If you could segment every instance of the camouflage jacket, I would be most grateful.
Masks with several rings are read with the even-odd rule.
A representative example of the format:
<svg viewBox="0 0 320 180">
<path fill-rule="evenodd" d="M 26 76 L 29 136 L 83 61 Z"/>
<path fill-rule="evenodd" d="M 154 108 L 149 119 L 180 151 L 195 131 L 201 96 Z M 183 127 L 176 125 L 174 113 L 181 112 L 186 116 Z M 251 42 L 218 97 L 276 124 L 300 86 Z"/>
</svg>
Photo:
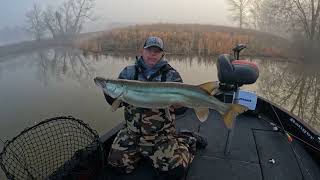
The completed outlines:
<svg viewBox="0 0 320 180">
<path fill-rule="evenodd" d="M 171 120 L 166 115 L 164 109 L 148 109 L 135 107 L 131 105 L 126 105 L 124 111 L 124 115 L 128 132 L 134 135 L 142 136 L 142 139 L 149 140 L 154 140 L 157 136 L 171 134 L 175 132 L 174 122 L 175 116 L 174 112 L 171 113 Z M 178 82 L 182 82 L 181 77 L 178 72 L 169 65 L 165 59 L 161 59 L 152 69 L 148 69 L 144 63 L 142 57 L 136 59 L 136 64 L 125 67 L 119 75 L 119 79 L 123 79 L 145 81 L 156 81 L 158 82 L 163 81 Z"/>
</svg>

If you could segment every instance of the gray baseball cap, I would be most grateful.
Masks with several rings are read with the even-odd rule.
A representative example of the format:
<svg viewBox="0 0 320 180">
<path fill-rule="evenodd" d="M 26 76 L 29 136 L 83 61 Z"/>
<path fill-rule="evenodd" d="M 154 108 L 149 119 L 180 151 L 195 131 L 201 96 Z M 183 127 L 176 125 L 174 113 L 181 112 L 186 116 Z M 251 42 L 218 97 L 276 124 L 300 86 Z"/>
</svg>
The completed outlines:
<svg viewBox="0 0 320 180">
<path fill-rule="evenodd" d="M 144 44 L 143 48 L 145 49 L 153 46 L 160 48 L 163 52 L 164 50 L 164 44 L 161 38 L 153 36 L 149 36 L 151 37 L 148 37 Z"/>
</svg>

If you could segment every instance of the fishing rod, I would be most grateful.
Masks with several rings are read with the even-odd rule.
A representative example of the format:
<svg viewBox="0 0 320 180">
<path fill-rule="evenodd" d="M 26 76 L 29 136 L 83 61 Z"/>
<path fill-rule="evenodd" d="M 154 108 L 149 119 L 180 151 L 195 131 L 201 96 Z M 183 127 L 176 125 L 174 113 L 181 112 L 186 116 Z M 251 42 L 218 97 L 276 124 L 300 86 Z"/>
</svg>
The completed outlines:
<svg viewBox="0 0 320 180">
<path fill-rule="evenodd" d="M 272 105 L 271 106 L 272 108 L 274 113 L 277 117 L 278 123 L 279 121 L 280 126 L 274 125 L 272 126 L 275 126 L 281 130 L 286 134 L 289 141 L 292 141 L 292 137 L 293 137 L 309 147 L 315 150 L 320 153 L 320 149 L 309 143 L 295 135 L 293 133 L 286 130 L 285 130 L 283 125 L 282 122 L 278 116 L 278 115 L 275 111 Z M 261 117 L 261 119 L 269 123 L 271 123 L 270 121 L 266 119 Z M 289 138 L 288 136 L 289 134 Z"/>
<path fill-rule="evenodd" d="M 291 136 L 292 136 L 301 142 L 315 149 L 315 150 L 319 150 L 317 148 L 308 143 L 296 136 L 289 132 L 284 130 L 279 126 L 262 117 L 258 117 L 261 119 L 267 122 L 268 123 L 269 123 L 273 126 L 277 128 L 285 133 L 287 133 Z M 299 158 L 300 162 L 307 172 L 308 176 L 309 174 L 312 180 L 313 179 L 311 175 L 310 174 L 309 170 L 306 168 L 305 167 L 303 164 L 301 159 Z M 296 152 L 293 148 L 291 148 L 294 153 L 295 157 L 298 157 L 297 153 Z M 291 147 L 290 141 L 288 140 L 289 142 L 288 142 L 290 145 Z M 299 167 L 299 169 L 301 173 L 301 169 Z M 287 137 L 288 139 L 288 136 Z"/>
<path fill-rule="evenodd" d="M 296 136 L 292 133 L 281 128 L 280 126 L 274 125 L 275 126 L 285 133 L 286 133 L 290 136 L 295 138 L 293 139 L 296 139 L 302 143 L 317 151 L 318 152 L 320 152 L 320 149 L 312 145 L 300 138 Z M 271 122 L 263 118 L 262 119 L 264 120 L 270 123 L 271 123 Z M 288 136 L 287 137 L 288 139 Z"/>
<path fill-rule="evenodd" d="M 302 171 L 301 167 L 302 165 L 304 169 L 305 169 L 308 174 L 310 175 L 309 171 L 303 164 L 302 160 L 298 155 L 298 154 L 295 149 L 291 143 L 293 141 L 290 135 L 289 134 L 289 133 L 284 127 L 282 122 L 274 108 L 273 105 L 270 104 L 271 107 L 273 111 L 277 118 L 278 122 L 279 122 L 283 132 L 286 134 L 287 138 L 288 141 L 287 141 L 291 149 L 294 154 L 296 160 L 298 164 L 298 167 L 299 169 L 303 180 L 305 179 L 304 174 Z M 319 152 L 320 152 L 320 150 L 317 148 L 313 146 L 299 138 L 297 139 L 302 140 L 302 142 L 315 149 Z M 297 137 L 293 135 L 295 138 Z M 311 177 L 313 180 L 312 176 Z M 290 134 L 292 134 L 291 132 Z M 299 162 L 298 160 L 299 158 Z M 301 162 L 301 165 L 300 164 Z"/>
</svg>

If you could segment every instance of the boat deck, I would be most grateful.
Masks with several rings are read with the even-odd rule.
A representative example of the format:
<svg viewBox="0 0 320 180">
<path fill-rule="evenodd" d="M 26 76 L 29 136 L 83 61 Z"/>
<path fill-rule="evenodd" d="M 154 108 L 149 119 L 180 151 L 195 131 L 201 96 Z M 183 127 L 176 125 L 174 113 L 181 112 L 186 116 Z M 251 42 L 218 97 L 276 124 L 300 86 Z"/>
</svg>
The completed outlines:
<svg viewBox="0 0 320 180">
<path fill-rule="evenodd" d="M 271 124 L 272 120 L 265 117 L 260 118 L 250 115 L 242 115 L 237 118 L 233 136 L 229 155 L 225 155 L 224 152 L 227 142 L 228 131 L 224 125 L 220 115 L 216 111 L 211 111 L 208 120 L 201 125 L 200 133 L 208 138 L 208 145 L 205 149 L 196 151 L 198 152 L 188 171 L 187 180 L 202 180 L 221 179 L 236 180 L 240 179 L 251 180 L 315 180 L 320 178 L 320 166 L 309 154 L 303 147 L 301 143 L 296 140 L 289 144 L 287 138 L 282 132 L 274 131 Z M 157 178 L 156 171 L 147 163 L 142 163 L 132 174 L 126 175 L 120 175 L 112 173 L 108 168 L 101 174 L 101 179 L 137 180 L 144 179 L 152 180 Z M 197 131 L 199 122 L 192 110 L 188 110 L 183 116 L 178 116 L 176 124 L 177 129 L 188 129 Z M 273 159 L 274 163 L 269 162 Z"/>
</svg>

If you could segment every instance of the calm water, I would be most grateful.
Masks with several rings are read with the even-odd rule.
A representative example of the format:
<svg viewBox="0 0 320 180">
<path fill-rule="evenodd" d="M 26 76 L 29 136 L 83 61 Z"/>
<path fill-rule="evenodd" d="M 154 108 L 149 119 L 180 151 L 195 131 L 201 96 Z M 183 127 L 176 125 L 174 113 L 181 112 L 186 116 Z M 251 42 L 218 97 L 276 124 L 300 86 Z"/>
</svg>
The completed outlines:
<svg viewBox="0 0 320 180">
<path fill-rule="evenodd" d="M 26 127 L 31 126 L 40 121 L 51 117 L 60 116 L 73 116 L 84 121 L 101 134 L 104 133 L 116 125 L 123 119 L 121 110 L 114 112 L 109 111 L 109 105 L 105 102 L 104 97 L 100 89 L 96 87 L 92 79 L 97 76 L 112 78 L 116 78 L 124 66 L 134 63 L 135 60 L 134 55 L 125 57 L 111 55 L 95 56 L 91 55 L 87 56 L 83 56 L 82 52 L 78 50 L 73 49 L 52 49 L 41 52 L 36 52 L 6 59 L 0 59 L 0 136 L 2 140 L 9 139 L 16 135 Z M 260 72 L 260 76 L 256 84 L 252 85 L 243 88 L 255 91 L 260 95 L 277 103 L 303 118 L 311 126 L 319 131 L 320 127 L 319 113 L 320 87 L 319 78 L 320 76 L 314 65 L 306 66 L 274 60 L 252 60 L 259 64 Z M 218 80 L 216 66 L 216 58 L 188 57 L 176 56 L 168 56 L 171 65 L 178 70 L 183 78 L 185 83 L 192 84 L 200 84 L 207 81 Z"/>
</svg>

